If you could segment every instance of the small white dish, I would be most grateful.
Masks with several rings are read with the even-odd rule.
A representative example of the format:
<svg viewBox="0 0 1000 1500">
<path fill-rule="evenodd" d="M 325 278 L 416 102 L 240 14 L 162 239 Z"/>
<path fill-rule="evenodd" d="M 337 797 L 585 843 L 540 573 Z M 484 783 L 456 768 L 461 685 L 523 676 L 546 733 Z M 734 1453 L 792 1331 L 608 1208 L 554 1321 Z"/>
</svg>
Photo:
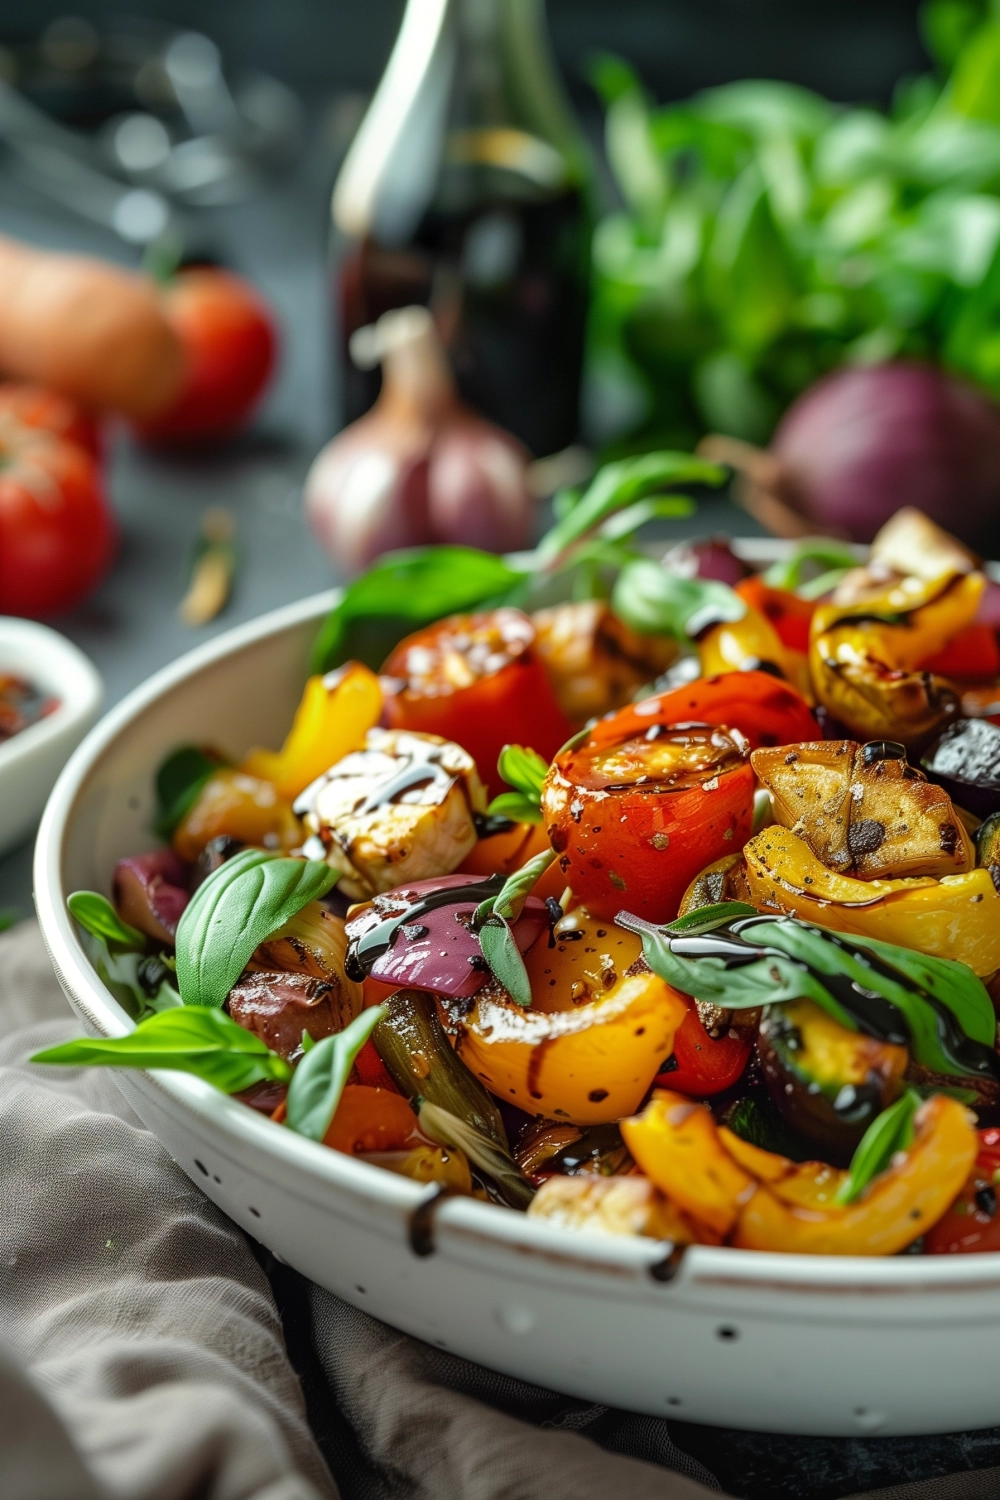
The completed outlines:
<svg viewBox="0 0 1000 1500">
<path fill-rule="evenodd" d="M 57 708 L 13 737 L 0 743 L 0 855 L 21 842 L 41 815 L 46 799 L 66 761 L 96 719 L 103 694 L 103 684 L 95 667 L 78 648 L 55 630 L 28 620 L 0 615 L 0 675 L 8 673 L 24 678 L 45 695 L 58 699 Z"/>
</svg>

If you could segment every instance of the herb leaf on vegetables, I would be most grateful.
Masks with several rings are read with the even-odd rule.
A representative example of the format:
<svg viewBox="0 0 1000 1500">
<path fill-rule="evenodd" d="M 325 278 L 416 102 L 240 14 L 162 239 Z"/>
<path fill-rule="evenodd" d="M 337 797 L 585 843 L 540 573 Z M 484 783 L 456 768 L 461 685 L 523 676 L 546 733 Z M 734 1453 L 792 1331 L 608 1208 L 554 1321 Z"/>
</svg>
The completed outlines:
<svg viewBox="0 0 1000 1500">
<path fill-rule="evenodd" d="M 899 1151 L 906 1151 L 912 1142 L 914 1117 L 922 1102 L 920 1095 L 912 1090 L 908 1090 L 903 1096 L 877 1116 L 867 1128 L 852 1157 L 847 1177 L 837 1192 L 836 1199 L 838 1204 L 846 1206 L 857 1200 L 874 1179 L 891 1165 L 893 1156 Z"/>
<path fill-rule="evenodd" d="M 295 1068 L 288 1091 L 286 1121 L 289 1128 L 317 1142 L 322 1142 L 331 1124 L 348 1077 L 358 1054 L 388 1010 L 384 1005 L 366 1008 L 344 1029 L 313 1044 Z"/>
<path fill-rule="evenodd" d="M 636 558 L 623 565 L 612 591 L 611 606 L 614 614 L 638 633 L 668 635 L 680 641 L 694 639 L 713 624 L 742 620 L 748 610 L 746 604 L 728 585 L 716 580 L 679 577 L 649 558 Z"/>
<path fill-rule="evenodd" d="M 482 952 L 495 978 L 505 987 L 517 1004 L 529 1009 L 532 1002 L 530 982 L 524 962 L 509 924 L 517 920 L 533 887 L 556 858 L 556 851 L 548 849 L 533 857 L 509 877 L 498 894 L 481 902 L 473 917 L 473 929 L 477 932 Z"/>
<path fill-rule="evenodd" d="M 353 658 L 377 670 L 397 642 L 408 634 L 447 615 L 468 610 L 505 598 L 529 576 L 498 556 L 472 548 L 441 545 L 384 554 L 369 570 L 348 584 L 322 626 L 313 649 L 311 671 L 324 673 Z"/>
<path fill-rule="evenodd" d="M 240 1092 L 267 1078 L 286 1083 L 293 1073 L 288 1063 L 269 1050 L 266 1044 L 219 1009 L 195 1006 L 182 1006 L 142 1020 L 130 1034 L 115 1038 L 80 1038 L 37 1053 L 31 1059 L 32 1063 L 74 1066 L 107 1066 L 146 1069 L 169 1069 L 191 1073 L 229 1094 Z"/>
<path fill-rule="evenodd" d="M 512 744 L 504 746 L 499 757 L 497 768 L 500 775 L 514 790 L 500 794 L 491 801 L 487 810 L 489 816 L 505 817 L 514 821 L 541 823 L 540 794 L 548 769 L 548 763 L 533 749 Z"/>
<path fill-rule="evenodd" d="M 200 885 L 182 914 L 176 933 L 177 979 L 184 1004 L 222 1007 L 229 992 L 258 945 L 298 913 L 307 903 L 328 893 L 337 876 L 324 862 L 280 857 L 258 849 L 244 849 L 221 866 Z"/>
<path fill-rule="evenodd" d="M 169 841 L 178 826 L 193 806 L 206 782 L 225 763 L 217 754 L 189 744 L 174 750 L 160 765 L 155 780 L 157 807 L 153 830 L 165 841 Z"/>
<path fill-rule="evenodd" d="M 67 907 L 78 924 L 90 934 L 108 944 L 116 944 L 127 950 L 144 951 L 146 944 L 145 934 L 123 921 L 107 899 L 98 893 L 87 891 L 76 891 L 67 898 Z"/>
<path fill-rule="evenodd" d="M 864 1030 L 909 1047 L 916 1061 L 938 1075 L 1000 1079 L 1000 1062 L 992 1046 L 995 1022 L 988 994 L 978 977 L 962 962 L 927 957 L 893 945 L 828 930 L 786 916 L 732 915 L 733 903 L 699 909 L 683 920 L 697 925 L 657 927 L 627 913 L 618 914 L 618 924 L 641 935 L 646 962 L 667 982 L 696 998 L 739 1010 L 808 997 L 849 1030 Z"/>
</svg>

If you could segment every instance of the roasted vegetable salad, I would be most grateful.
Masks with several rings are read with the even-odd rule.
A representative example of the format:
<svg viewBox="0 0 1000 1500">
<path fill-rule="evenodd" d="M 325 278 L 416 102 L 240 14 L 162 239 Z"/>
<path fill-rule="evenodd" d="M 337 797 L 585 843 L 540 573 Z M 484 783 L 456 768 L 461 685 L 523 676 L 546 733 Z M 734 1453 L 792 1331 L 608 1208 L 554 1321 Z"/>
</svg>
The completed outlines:
<svg viewBox="0 0 1000 1500">
<path fill-rule="evenodd" d="M 346 590 L 317 642 L 314 670 L 284 744 L 231 763 L 212 747 L 176 748 L 156 773 L 160 850 L 120 860 L 107 897 L 78 891 L 68 903 L 99 974 L 136 1023 L 124 1038 L 79 1040 L 38 1054 L 36 1062 L 186 1069 L 313 1141 L 450 1193 L 470 1194 L 572 1228 L 760 1250 L 846 1255 L 961 1253 L 1000 1247 L 993 1182 L 1000 1176 L 1000 1064 L 994 996 L 1000 997 L 1000 672 L 992 629 L 978 617 L 991 585 L 979 561 L 916 512 L 899 512 L 862 561 L 836 544 L 805 544 L 781 566 L 753 576 L 733 557 L 732 587 L 717 575 L 722 541 L 653 560 L 633 539 L 644 519 L 685 505 L 674 486 L 718 482 L 721 472 L 682 455 L 653 454 L 600 471 L 587 490 L 558 498 L 556 526 L 533 553 L 504 560 L 453 547 L 390 555 Z"/>
</svg>

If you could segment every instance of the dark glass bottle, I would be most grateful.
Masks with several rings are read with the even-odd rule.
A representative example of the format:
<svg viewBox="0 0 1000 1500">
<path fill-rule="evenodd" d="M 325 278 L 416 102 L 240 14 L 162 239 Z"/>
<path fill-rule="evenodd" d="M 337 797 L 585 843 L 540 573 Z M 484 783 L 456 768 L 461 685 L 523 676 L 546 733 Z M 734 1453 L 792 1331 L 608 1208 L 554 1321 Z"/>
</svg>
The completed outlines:
<svg viewBox="0 0 1000 1500">
<path fill-rule="evenodd" d="M 461 394 L 480 412 L 511 431 L 537 456 L 563 449 L 576 435 L 588 288 L 591 221 L 586 157 L 548 51 L 541 0 L 409 0 L 397 42 L 375 96 L 342 167 L 333 196 L 334 260 L 337 275 L 345 421 L 367 411 L 379 391 L 379 373 L 356 368 L 348 355 L 351 335 L 389 309 L 420 302 L 430 307 L 452 363 Z"/>
</svg>

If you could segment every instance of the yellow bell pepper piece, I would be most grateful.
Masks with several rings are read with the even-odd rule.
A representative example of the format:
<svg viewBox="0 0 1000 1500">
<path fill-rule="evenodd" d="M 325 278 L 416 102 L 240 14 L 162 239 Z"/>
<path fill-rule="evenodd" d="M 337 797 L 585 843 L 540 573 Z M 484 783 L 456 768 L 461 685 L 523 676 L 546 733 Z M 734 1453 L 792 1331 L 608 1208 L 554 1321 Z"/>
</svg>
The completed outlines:
<svg viewBox="0 0 1000 1500">
<path fill-rule="evenodd" d="M 721 623 L 708 629 L 698 640 L 698 653 L 702 676 L 707 678 L 738 670 L 746 670 L 761 663 L 772 663 L 812 702 L 807 659 L 803 653 L 790 650 L 783 644 L 773 625 L 761 612 L 748 606 L 744 615 L 738 621 Z"/>
<path fill-rule="evenodd" d="M 612 1122 L 636 1109 L 672 1048 L 675 1033 L 688 1011 L 685 1001 L 658 976 L 648 972 L 622 977 L 601 998 L 566 1011 L 526 1010 L 492 990 L 481 994 L 472 1012 L 463 1021 L 457 1051 L 468 1067 L 498 1098 L 510 1101 L 529 1113 L 585 1125 Z"/>
<path fill-rule="evenodd" d="M 776 1192 L 783 1184 L 759 1187 L 741 1212 L 732 1243 L 741 1248 L 797 1253 L 843 1255 L 891 1255 L 903 1249 L 941 1217 L 963 1186 L 978 1151 L 973 1114 L 947 1096 L 935 1095 L 921 1106 L 914 1119 L 915 1141 L 887 1170 L 875 1178 L 859 1202 L 831 1210 L 782 1202 Z"/>
<path fill-rule="evenodd" d="M 945 680 L 917 670 L 920 662 L 935 654 L 974 619 L 985 583 L 984 575 L 975 571 L 930 583 L 909 577 L 863 604 L 818 606 L 811 625 L 809 669 L 817 699 L 860 739 L 887 738 L 918 746 L 958 712 L 958 703 Z M 902 624 L 892 624 L 866 618 L 877 613 L 906 615 Z"/>
<path fill-rule="evenodd" d="M 910 948 L 935 956 L 963 961 L 982 977 L 1000 968 L 1000 898 L 988 870 L 979 867 L 959 875 L 860 881 L 831 871 L 817 859 L 807 844 L 788 829 L 775 825 L 754 836 L 744 848 L 745 874 L 750 902 L 763 910 L 780 910 L 825 927 Z"/>
<path fill-rule="evenodd" d="M 366 733 L 377 723 L 382 711 L 382 694 L 378 676 L 359 662 L 349 662 L 335 671 L 308 679 L 290 731 L 280 752 L 254 749 L 245 760 L 242 770 L 273 782 L 281 796 L 292 801 L 315 780 L 347 754 L 364 746 Z"/>
<path fill-rule="evenodd" d="M 297 848 L 303 842 L 304 831 L 287 800 L 281 797 L 272 781 L 233 768 L 219 768 L 206 782 L 193 805 L 174 832 L 172 843 L 177 855 L 193 864 L 207 844 L 216 837 L 227 836 L 248 844 L 282 852 Z"/>
<path fill-rule="evenodd" d="M 796 1163 L 780 1154 L 769 1152 L 743 1140 L 724 1125 L 718 1128 L 719 1141 L 738 1164 L 759 1181 L 768 1184 L 774 1195 L 783 1201 L 802 1207 L 824 1209 L 832 1212 L 841 1211 L 835 1200 L 847 1173 L 819 1161 Z"/>
<path fill-rule="evenodd" d="M 749 1196 L 756 1192 L 756 1180 L 736 1162 L 723 1145 L 708 1107 L 669 1090 L 657 1090 L 641 1116 L 620 1121 L 622 1137 L 641 1170 L 671 1201 L 698 1221 L 724 1237 L 732 1228 Z"/>
</svg>

